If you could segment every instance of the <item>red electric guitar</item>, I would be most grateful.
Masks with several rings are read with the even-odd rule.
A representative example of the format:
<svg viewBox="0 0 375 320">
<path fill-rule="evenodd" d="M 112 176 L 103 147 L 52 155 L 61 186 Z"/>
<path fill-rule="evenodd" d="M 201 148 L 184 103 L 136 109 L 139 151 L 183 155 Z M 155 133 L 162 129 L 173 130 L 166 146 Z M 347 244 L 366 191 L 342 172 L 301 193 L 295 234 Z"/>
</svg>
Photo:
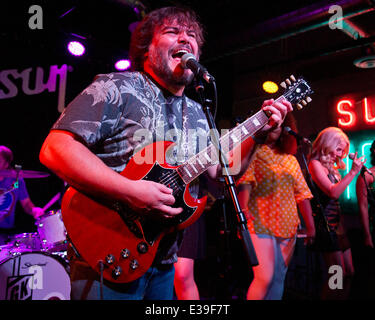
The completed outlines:
<svg viewBox="0 0 375 320">
<path fill-rule="evenodd" d="M 176 200 L 175 207 L 183 207 L 183 212 L 175 217 L 164 221 L 141 217 L 124 204 L 116 203 L 105 203 L 99 199 L 95 199 L 84 194 L 71 187 L 65 193 L 62 203 L 62 216 L 70 240 L 74 247 L 93 269 L 98 272 L 103 272 L 103 277 L 110 282 L 123 283 L 132 281 L 142 276 L 149 268 L 153 261 L 161 239 L 170 232 L 183 229 L 190 225 L 198 219 L 205 207 L 206 197 L 195 199 L 189 194 L 189 184 L 212 165 L 218 163 L 218 159 L 215 146 L 210 145 L 180 166 L 170 166 L 165 162 L 166 153 L 172 142 L 159 141 L 149 145 L 134 155 L 121 174 L 129 179 L 135 180 L 144 179 L 162 183 L 173 189 L 173 194 Z M 261 110 L 219 139 L 224 150 L 230 151 L 246 139 L 252 136 L 268 122 L 268 115 Z M 313 91 L 303 78 L 297 80 L 291 75 L 291 80 L 287 79 L 282 85 L 286 92 L 276 100 L 284 98 L 300 109 L 312 100 L 308 97 Z M 138 164 L 145 155 L 153 155 L 151 163 Z"/>
</svg>

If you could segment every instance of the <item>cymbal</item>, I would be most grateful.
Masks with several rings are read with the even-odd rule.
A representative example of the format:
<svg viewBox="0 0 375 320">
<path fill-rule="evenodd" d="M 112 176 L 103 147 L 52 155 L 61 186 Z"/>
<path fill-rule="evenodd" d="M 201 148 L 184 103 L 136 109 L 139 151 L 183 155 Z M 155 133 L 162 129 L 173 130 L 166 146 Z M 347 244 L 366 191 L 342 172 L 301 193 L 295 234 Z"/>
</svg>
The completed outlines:
<svg viewBox="0 0 375 320">
<path fill-rule="evenodd" d="M 51 174 L 47 173 L 38 171 L 26 170 L 19 170 L 18 173 L 18 177 L 21 178 L 28 178 L 26 179 L 33 178 L 44 178 L 49 176 Z M 13 169 L 9 170 L 0 170 L 0 177 L 11 178 L 17 178 L 17 171 Z"/>
</svg>

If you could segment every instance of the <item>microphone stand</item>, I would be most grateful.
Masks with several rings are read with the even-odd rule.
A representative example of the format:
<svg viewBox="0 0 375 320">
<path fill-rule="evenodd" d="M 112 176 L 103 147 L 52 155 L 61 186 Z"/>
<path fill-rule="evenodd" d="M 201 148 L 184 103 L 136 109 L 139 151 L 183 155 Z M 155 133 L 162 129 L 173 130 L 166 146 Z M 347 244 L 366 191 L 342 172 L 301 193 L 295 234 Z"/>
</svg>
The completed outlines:
<svg viewBox="0 0 375 320">
<path fill-rule="evenodd" d="M 259 264 L 256 255 L 250 236 L 247 226 L 247 221 L 239 203 L 235 186 L 234 178 L 229 173 L 229 166 L 228 161 L 221 147 L 219 135 L 213 118 L 210 109 L 211 100 L 206 99 L 204 93 L 204 87 L 201 80 L 197 80 L 196 91 L 197 92 L 208 122 L 211 132 L 213 132 L 212 141 L 218 153 L 221 166 L 224 171 L 224 175 L 223 175 L 226 187 L 231 198 L 232 199 L 237 216 L 237 221 L 239 226 L 239 230 L 244 248 L 247 260 L 251 267 Z M 212 82 L 215 92 L 215 100 L 216 98 L 216 84 L 214 80 Z"/>
</svg>

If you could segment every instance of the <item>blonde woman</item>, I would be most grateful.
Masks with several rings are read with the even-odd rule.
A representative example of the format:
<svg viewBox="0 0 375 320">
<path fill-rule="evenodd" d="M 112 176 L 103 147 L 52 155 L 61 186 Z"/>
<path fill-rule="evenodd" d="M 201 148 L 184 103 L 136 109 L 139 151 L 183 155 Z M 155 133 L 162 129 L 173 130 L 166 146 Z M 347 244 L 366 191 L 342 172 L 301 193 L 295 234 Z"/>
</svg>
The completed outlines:
<svg viewBox="0 0 375 320">
<path fill-rule="evenodd" d="M 345 169 L 345 164 L 342 160 L 348 155 L 350 143 L 348 137 L 341 129 L 334 127 L 328 127 L 319 133 L 313 144 L 309 165 L 309 169 L 312 178 L 316 186 L 318 197 L 315 197 L 314 202 L 318 198 L 321 206 L 321 210 L 315 207 L 316 238 L 315 239 L 314 248 L 324 253 L 322 254 L 328 268 L 333 265 L 338 265 L 342 267 L 344 277 L 355 274 L 351 255 L 350 244 L 340 223 L 340 217 L 341 213 L 339 201 L 339 197 L 345 190 L 360 171 L 365 161 L 363 162 L 363 157 L 357 159 L 357 153 L 355 153 L 351 169 L 343 179 L 337 169 Z"/>
</svg>

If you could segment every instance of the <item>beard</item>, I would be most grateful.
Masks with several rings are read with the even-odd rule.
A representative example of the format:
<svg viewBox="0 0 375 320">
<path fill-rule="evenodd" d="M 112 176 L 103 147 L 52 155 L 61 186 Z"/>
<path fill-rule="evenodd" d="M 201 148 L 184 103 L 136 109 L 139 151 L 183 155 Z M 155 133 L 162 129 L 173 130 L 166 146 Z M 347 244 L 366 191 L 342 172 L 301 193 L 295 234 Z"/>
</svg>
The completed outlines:
<svg viewBox="0 0 375 320">
<path fill-rule="evenodd" d="M 168 58 L 164 55 L 162 51 L 156 48 L 154 52 L 149 54 L 149 59 L 150 65 L 155 74 L 162 79 L 167 83 L 174 86 L 186 86 L 190 84 L 194 78 L 194 74 L 187 72 L 181 66 L 177 66 L 174 71 L 170 68 L 168 62 L 169 62 Z"/>
</svg>

